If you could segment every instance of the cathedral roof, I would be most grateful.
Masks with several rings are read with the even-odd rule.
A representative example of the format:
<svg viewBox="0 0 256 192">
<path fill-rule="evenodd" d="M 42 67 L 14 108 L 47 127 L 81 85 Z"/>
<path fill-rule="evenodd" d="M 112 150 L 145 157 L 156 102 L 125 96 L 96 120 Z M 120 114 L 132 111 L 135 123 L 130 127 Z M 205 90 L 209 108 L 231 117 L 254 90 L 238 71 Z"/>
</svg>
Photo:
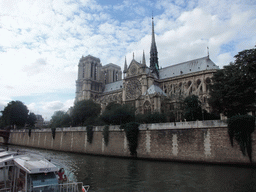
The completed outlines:
<svg viewBox="0 0 256 192">
<path fill-rule="evenodd" d="M 162 90 L 159 86 L 155 85 L 151 85 L 145 93 L 142 94 L 144 95 L 149 94 L 149 95 L 157 93 L 161 95 L 167 96 Z"/>
<path fill-rule="evenodd" d="M 123 80 L 119 80 L 121 81 L 118 81 L 111 83 L 105 85 L 104 93 L 110 92 L 122 89 L 123 87 Z"/>
<path fill-rule="evenodd" d="M 121 67 L 115 64 L 111 63 L 105 65 L 101 68 L 105 69 L 104 68 L 112 67 L 121 69 Z"/>
<path fill-rule="evenodd" d="M 208 56 L 201 58 L 173 65 L 163 68 L 159 70 L 159 79 L 164 79 L 182 75 L 198 72 L 202 71 L 215 69 L 219 69 L 219 67 L 214 63 L 210 60 Z"/>
</svg>

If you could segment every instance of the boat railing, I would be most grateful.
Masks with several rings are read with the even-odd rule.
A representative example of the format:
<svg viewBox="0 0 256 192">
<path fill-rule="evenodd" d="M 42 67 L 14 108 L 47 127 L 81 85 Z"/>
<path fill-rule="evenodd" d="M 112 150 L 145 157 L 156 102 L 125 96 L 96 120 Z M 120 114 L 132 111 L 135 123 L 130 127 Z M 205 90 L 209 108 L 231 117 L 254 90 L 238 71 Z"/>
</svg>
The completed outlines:
<svg viewBox="0 0 256 192">
<path fill-rule="evenodd" d="M 0 192 L 10 192 L 11 190 L 11 188 L 2 188 L 4 189 L 0 189 Z"/>
<path fill-rule="evenodd" d="M 83 183 L 81 182 L 75 182 L 71 183 L 66 183 L 55 185 L 46 185 L 34 186 L 33 188 L 33 192 L 41 192 L 45 191 L 62 192 L 82 192 L 83 187 L 84 187 L 86 192 L 87 190 L 88 192 L 89 186 L 83 186 Z"/>
</svg>

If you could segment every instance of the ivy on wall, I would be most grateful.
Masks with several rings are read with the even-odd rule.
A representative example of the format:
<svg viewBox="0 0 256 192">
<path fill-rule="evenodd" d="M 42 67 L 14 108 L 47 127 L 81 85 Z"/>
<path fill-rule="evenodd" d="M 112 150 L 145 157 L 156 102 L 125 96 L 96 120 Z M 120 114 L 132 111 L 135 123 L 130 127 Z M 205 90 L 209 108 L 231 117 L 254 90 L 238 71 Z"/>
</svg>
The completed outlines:
<svg viewBox="0 0 256 192">
<path fill-rule="evenodd" d="M 137 150 L 136 152 L 138 144 L 139 127 L 140 124 L 136 122 L 129 122 L 131 123 L 124 124 L 120 126 L 120 129 L 124 129 L 125 133 L 126 133 L 126 137 L 128 141 L 128 144 L 130 152 L 131 155 L 136 157 L 137 155 Z"/>
<path fill-rule="evenodd" d="M 91 145 L 93 138 L 93 126 L 92 125 L 88 125 L 86 128 L 87 132 L 87 143 L 88 141 Z"/>
<path fill-rule="evenodd" d="M 29 137 L 31 137 L 31 129 L 30 127 L 28 133 Z"/>
<path fill-rule="evenodd" d="M 236 115 L 238 116 L 234 116 L 228 119 L 228 131 L 230 139 L 231 145 L 233 148 L 233 139 L 235 138 L 236 142 L 237 141 L 244 156 L 247 154 L 250 160 L 251 163 L 252 161 L 252 145 L 251 134 L 254 132 L 255 128 L 255 117 L 248 115 Z"/>
<path fill-rule="evenodd" d="M 57 128 L 53 128 L 51 129 L 52 133 L 52 138 L 55 139 L 56 129 Z"/>
<path fill-rule="evenodd" d="M 109 139 L 109 127 L 110 126 L 106 125 L 105 126 L 102 133 L 103 135 L 104 140 L 106 147 L 108 145 Z"/>
</svg>

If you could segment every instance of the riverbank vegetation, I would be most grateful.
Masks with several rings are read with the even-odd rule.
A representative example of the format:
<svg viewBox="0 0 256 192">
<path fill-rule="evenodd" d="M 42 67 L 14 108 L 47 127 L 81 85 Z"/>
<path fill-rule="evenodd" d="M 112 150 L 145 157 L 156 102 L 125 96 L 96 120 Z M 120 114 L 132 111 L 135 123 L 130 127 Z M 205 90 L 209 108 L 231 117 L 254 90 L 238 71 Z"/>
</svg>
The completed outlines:
<svg viewBox="0 0 256 192">
<path fill-rule="evenodd" d="M 7 104 L 7 105 L 1 113 L 2 113 L 2 116 L 0 116 L 0 127 L 3 128 L 13 129 L 14 128 L 24 128 L 25 126 L 29 128 L 34 128 L 36 121 L 36 115 L 28 110 L 26 105 L 25 105 L 20 101 L 12 101 Z"/>
<path fill-rule="evenodd" d="M 232 147 L 233 145 L 233 137 L 237 141 L 244 156 L 247 154 L 252 163 L 252 146 L 251 135 L 254 131 L 255 127 L 255 117 L 246 114 L 251 113 L 255 113 L 256 99 L 256 48 L 240 51 L 235 57 L 235 61 L 226 66 L 222 69 L 217 71 L 214 75 L 212 79 L 212 83 L 210 87 L 210 93 L 211 97 L 209 102 L 213 110 L 215 110 L 217 113 L 221 113 L 228 117 L 228 131 Z"/>
</svg>

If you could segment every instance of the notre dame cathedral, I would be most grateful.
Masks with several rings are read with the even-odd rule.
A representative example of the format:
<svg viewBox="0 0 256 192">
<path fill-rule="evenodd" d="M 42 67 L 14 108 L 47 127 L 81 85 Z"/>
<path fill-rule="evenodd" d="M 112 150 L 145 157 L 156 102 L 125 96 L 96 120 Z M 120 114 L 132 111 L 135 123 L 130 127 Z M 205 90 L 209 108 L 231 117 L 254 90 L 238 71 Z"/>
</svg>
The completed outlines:
<svg viewBox="0 0 256 192">
<path fill-rule="evenodd" d="M 188 96 L 193 94 L 198 96 L 202 104 L 202 108 L 209 111 L 208 99 L 209 95 L 209 85 L 211 82 L 211 78 L 213 75 L 219 68 L 208 56 L 184 62 L 160 69 L 158 62 L 158 55 L 154 31 L 154 22 L 152 18 L 152 39 L 150 53 L 150 67 L 147 66 L 144 51 L 142 57 L 142 63 L 133 59 L 128 66 L 125 58 L 123 73 L 119 66 L 111 63 L 102 66 L 100 59 L 89 55 L 80 59 L 78 66 L 78 78 L 76 82 L 76 94 L 75 103 L 79 101 L 91 99 L 100 104 L 103 111 L 109 102 L 116 102 L 122 104 L 129 104 L 135 106 L 136 112 L 144 114 L 150 112 L 166 112 L 170 111 L 174 113 L 177 120 L 182 118 L 183 114 L 180 106 L 183 100 Z"/>
</svg>

